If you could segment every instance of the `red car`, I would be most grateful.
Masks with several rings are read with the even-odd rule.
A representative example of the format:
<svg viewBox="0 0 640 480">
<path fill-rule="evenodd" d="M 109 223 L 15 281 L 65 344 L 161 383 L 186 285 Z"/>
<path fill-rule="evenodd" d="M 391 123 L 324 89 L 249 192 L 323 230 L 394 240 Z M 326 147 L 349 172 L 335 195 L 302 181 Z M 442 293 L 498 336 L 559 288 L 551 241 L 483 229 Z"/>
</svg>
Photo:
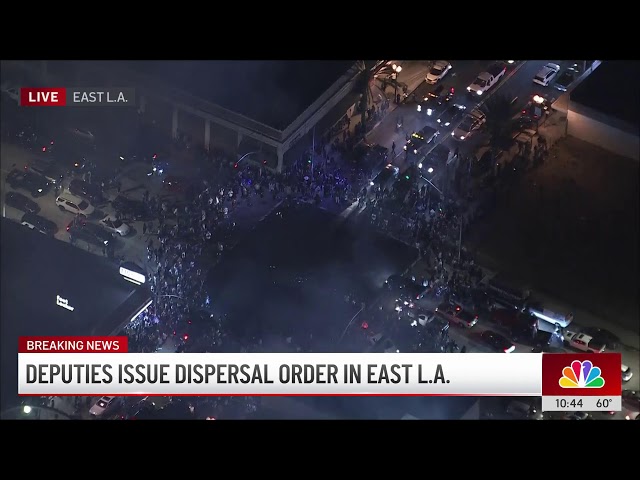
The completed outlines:
<svg viewBox="0 0 640 480">
<path fill-rule="evenodd" d="M 163 188 L 171 192 L 177 193 L 184 192 L 186 189 L 188 184 L 188 180 L 183 177 L 175 176 L 167 176 L 163 181 Z"/>
</svg>

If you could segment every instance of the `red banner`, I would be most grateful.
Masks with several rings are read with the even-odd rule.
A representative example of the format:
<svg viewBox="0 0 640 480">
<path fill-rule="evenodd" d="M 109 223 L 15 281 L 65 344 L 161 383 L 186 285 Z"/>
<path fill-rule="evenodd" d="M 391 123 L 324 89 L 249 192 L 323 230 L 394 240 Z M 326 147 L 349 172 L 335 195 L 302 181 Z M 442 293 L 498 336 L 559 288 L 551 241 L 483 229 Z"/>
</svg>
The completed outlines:
<svg viewBox="0 0 640 480">
<path fill-rule="evenodd" d="M 19 337 L 18 353 L 127 353 L 128 349 L 128 338 L 125 336 L 38 336 L 36 337 Z"/>
<path fill-rule="evenodd" d="M 593 353 L 589 354 L 557 353 L 544 353 L 542 360 L 542 396 L 569 396 L 573 397 L 586 396 L 620 396 L 622 391 L 621 353 Z"/>
<path fill-rule="evenodd" d="M 20 106 L 65 106 L 67 102 L 66 93 L 67 93 L 65 88 L 20 88 Z"/>
</svg>

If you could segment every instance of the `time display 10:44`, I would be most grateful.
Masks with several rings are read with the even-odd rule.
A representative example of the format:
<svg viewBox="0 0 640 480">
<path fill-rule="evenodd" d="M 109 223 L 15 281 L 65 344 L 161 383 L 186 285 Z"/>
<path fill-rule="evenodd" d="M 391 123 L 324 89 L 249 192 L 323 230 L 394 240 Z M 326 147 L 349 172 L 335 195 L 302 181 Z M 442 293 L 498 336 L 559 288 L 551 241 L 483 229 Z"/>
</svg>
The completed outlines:
<svg viewBox="0 0 640 480">
<path fill-rule="evenodd" d="M 556 408 L 563 409 L 579 409 L 583 408 L 583 400 L 574 398 L 573 399 L 559 398 L 555 398 Z"/>
</svg>

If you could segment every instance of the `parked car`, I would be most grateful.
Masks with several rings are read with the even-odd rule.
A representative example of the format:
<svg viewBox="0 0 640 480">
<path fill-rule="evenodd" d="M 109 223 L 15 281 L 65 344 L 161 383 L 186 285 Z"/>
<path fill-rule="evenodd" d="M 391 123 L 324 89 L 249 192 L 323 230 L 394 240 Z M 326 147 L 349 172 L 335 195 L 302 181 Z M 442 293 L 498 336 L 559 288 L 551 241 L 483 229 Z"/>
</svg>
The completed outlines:
<svg viewBox="0 0 640 480">
<path fill-rule="evenodd" d="M 606 345 L 596 340 L 592 337 L 583 333 L 579 333 L 567 330 L 564 332 L 565 344 L 578 350 L 595 353 L 601 353 L 605 351 Z"/>
<path fill-rule="evenodd" d="M 32 197 L 36 198 L 45 195 L 50 189 L 50 184 L 45 178 L 33 172 L 14 169 L 6 176 L 6 181 L 12 189 L 21 189 L 30 193 Z"/>
<path fill-rule="evenodd" d="M 107 216 L 100 221 L 100 225 L 106 230 L 112 233 L 115 233 L 122 237 L 127 236 L 130 232 L 130 226 L 122 221 L 111 216 Z"/>
<path fill-rule="evenodd" d="M 58 229 L 57 225 L 54 222 L 34 213 L 25 213 L 21 220 L 21 225 L 44 234 L 53 236 L 57 233 Z"/>
<path fill-rule="evenodd" d="M 608 330 L 597 327 L 586 327 L 581 329 L 581 333 L 588 335 L 600 342 L 606 345 L 608 350 L 617 350 L 620 348 L 621 344 L 620 338 L 616 335 Z"/>
<path fill-rule="evenodd" d="M 579 74 L 578 70 L 574 67 L 570 67 L 565 70 L 560 74 L 555 83 L 554 88 L 560 91 L 565 92 L 571 86 L 578 76 Z"/>
<path fill-rule="evenodd" d="M 77 179 L 73 179 L 69 184 L 68 191 L 73 194 L 82 197 L 86 198 L 93 204 L 100 204 L 104 202 L 104 196 L 102 190 L 100 186 L 96 184 L 89 183 L 85 181 Z"/>
<path fill-rule="evenodd" d="M 53 185 L 61 185 L 64 177 L 64 169 L 54 162 L 41 159 L 35 159 L 25 166 L 25 170 L 33 172 L 43 177 Z"/>
<path fill-rule="evenodd" d="M 480 338 L 483 343 L 484 343 L 496 352 L 512 353 L 516 348 L 512 341 L 501 335 L 497 333 L 490 330 L 486 330 L 481 333 Z"/>
<path fill-rule="evenodd" d="M 560 66 L 556 64 L 552 63 L 547 63 L 542 69 L 538 71 L 538 72 L 533 79 L 533 82 L 537 84 L 545 87 L 549 85 L 553 80 L 556 76 L 560 70 Z"/>
<path fill-rule="evenodd" d="M 148 208 L 143 202 L 130 199 L 122 195 L 117 196 L 111 203 L 111 206 L 125 218 L 128 218 L 135 221 L 147 221 L 152 219 Z"/>
<path fill-rule="evenodd" d="M 102 415 L 115 404 L 116 397 L 112 396 L 103 396 L 90 408 L 89 413 L 94 416 L 97 417 Z"/>
<path fill-rule="evenodd" d="M 507 414 L 519 419 L 536 420 L 544 420 L 544 414 L 534 405 L 525 402 L 521 400 L 513 400 L 508 404 L 506 411 Z"/>
<path fill-rule="evenodd" d="M 98 225 L 92 224 L 81 218 L 76 218 L 67 225 L 66 229 L 72 239 L 79 239 L 91 244 L 101 247 L 109 246 L 112 242 L 113 238 L 111 234 Z"/>
<path fill-rule="evenodd" d="M 37 203 L 25 196 L 18 192 L 11 191 L 6 194 L 5 199 L 5 204 L 11 207 L 26 213 L 31 213 L 36 214 L 40 211 L 40 207 Z"/>
<path fill-rule="evenodd" d="M 435 310 L 437 315 L 451 323 L 467 328 L 472 328 L 477 323 L 479 318 L 476 314 L 463 310 L 461 306 L 453 306 L 448 303 L 442 303 Z"/>
<path fill-rule="evenodd" d="M 430 84 L 435 84 L 444 78 L 449 71 L 451 70 L 452 66 L 448 61 L 440 60 L 434 62 L 432 67 L 429 71 L 426 76 L 426 82 Z"/>
<path fill-rule="evenodd" d="M 58 208 L 62 211 L 67 211 L 76 215 L 89 216 L 94 213 L 95 209 L 87 200 L 72 194 L 65 192 L 57 197 L 55 201 Z"/>
</svg>

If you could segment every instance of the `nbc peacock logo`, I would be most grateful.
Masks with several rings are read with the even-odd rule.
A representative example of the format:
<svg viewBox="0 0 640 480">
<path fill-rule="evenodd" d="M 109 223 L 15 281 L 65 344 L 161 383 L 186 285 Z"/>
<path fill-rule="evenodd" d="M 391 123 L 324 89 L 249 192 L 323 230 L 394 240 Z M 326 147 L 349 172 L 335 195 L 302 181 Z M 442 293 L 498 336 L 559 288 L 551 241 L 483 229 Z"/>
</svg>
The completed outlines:
<svg viewBox="0 0 640 480">
<path fill-rule="evenodd" d="M 582 361 L 574 360 L 570 366 L 563 367 L 562 376 L 559 380 L 559 387 L 570 389 L 575 388 L 602 388 L 605 384 L 605 380 L 601 375 L 601 369 L 588 360 Z"/>
</svg>

